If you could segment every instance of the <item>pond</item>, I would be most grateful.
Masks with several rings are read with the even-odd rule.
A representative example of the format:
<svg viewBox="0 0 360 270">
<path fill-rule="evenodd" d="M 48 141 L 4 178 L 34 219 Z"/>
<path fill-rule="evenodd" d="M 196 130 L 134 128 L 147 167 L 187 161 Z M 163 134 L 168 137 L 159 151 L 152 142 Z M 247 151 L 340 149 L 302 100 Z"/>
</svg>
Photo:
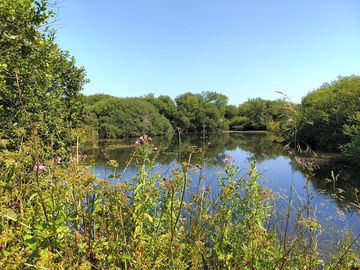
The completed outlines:
<svg viewBox="0 0 360 270">
<path fill-rule="evenodd" d="M 304 160 L 293 156 L 287 151 L 274 134 L 258 132 L 241 132 L 237 133 L 209 134 L 204 135 L 199 134 L 182 134 L 180 147 L 177 136 L 155 137 L 152 142 L 158 149 L 159 153 L 154 171 L 166 174 L 173 168 L 180 165 L 180 161 L 187 160 L 188 154 L 186 150 L 190 145 L 205 149 L 205 163 L 203 174 L 202 186 L 209 186 L 214 194 L 220 190 L 216 178 L 224 176 L 221 161 L 225 156 L 232 156 L 236 165 L 240 166 L 241 174 L 245 175 L 251 161 L 256 160 L 258 169 L 261 173 L 261 185 L 269 187 L 278 197 L 277 205 L 284 210 L 292 193 L 293 207 L 300 207 L 301 203 L 305 204 L 308 200 L 312 207 L 312 215 L 316 216 L 323 229 L 321 244 L 327 245 L 333 238 L 345 230 L 356 234 L 360 233 L 360 223 L 359 212 L 353 204 L 360 204 L 356 193 L 360 188 L 360 178 L 356 171 L 344 168 L 335 162 L 328 162 L 330 154 L 318 153 L 320 163 L 320 167 L 316 168 L 311 172 L 304 167 Z M 129 179 L 137 173 L 137 168 L 132 164 L 128 164 L 133 152 L 135 139 L 121 139 L 123 140 L 97 141 L 93 145 L 84 147 L 83 152 L 88 158 L 92 165 L 92 171 L 101 177 L 106 178 L 113 173 L 107 162 L 110 158 L 119 162 L 119 171 L 126 170 L 123 174 L 123 179 Z M 194 189 L 197 184 L 197 176 L 195 172 L 192 176 L 194 180 L 192 184 Z M 193 165 L 200 159 L 200 154 L 193 156 Z M 336 182 L 330 180 L 337 177 Z"/>
</svg>

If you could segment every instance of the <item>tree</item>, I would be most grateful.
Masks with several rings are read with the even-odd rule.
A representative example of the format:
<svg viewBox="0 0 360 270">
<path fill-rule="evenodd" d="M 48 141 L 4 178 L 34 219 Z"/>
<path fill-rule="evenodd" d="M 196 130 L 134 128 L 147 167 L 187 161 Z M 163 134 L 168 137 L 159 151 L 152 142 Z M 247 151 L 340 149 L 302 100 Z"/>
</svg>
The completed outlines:
<svg viewBox="0 0 360 270">
<path fill-rule="evenodd" d="M 360 105 L 360 77 L 356 76 L 340 77 L 335 81 L 329 84 L 324 85 L 318 89 L 310 93 L 303 98 L 301 105 L 301 112 L 305 120 L 301 123 L 298 134 L 301 139 L 307 142 L 312 146 L 316 148 L 338 150 L 340 146 L 349 143 L 351 139 L 346 128 L 344 133 L 344 126 L 352 125 L 353 116 L 359 111 Z"/>
<path fill-rule="evenodd" d="M 344 135 L 348 136 L 350 141 L 340 147 L 342 151 L 350 162 L 355 164 L 360 165 L 360 111 L 358 111 L 348 119 L 348 124 L 344 124 L 343 131 Z"/>
<path fill-rule="evenodd" d="M 178 96 L 175 100 L 178 110 L 177 116 L 175 125 L 180 126 L 188 131 L 212 131 L 221 130 L 224 125 L 224 115 L 225 109 L 227 102 L 227 97 L 221 94 L 213 92 L 203 92 L 200 94 L 186 93 Z"/>
<path fill-rule="evenodd" d="M 101 138 L 110 138 L 133 137 L 138 136 L 145 133 L 151 135 L 160 135 L 173 132 L 173 130 L 169 120 L 159 113 L 157 108 L 152 104 L 144 99 L 140 98 L 118 98 L 105 95 L 94 95 L 87 97 L 87 101 L 90 112 L 96 114 L 98 125 L 98 133 Z"/>
<path fill-rule="evenodd" d="M 0 126 L 4 137 L 12 147 L 17 147 L 22 141 L 26 141 L 35 131 L 43 140 L 44 145 L 58 149 L 64 149 L 70 139 L 70 130 L 81 126 L 82 118 L 84 112 L 81 91 L 86 82 L 84 69 L 76 66 L 75 59 L 67 52 L 60 49 L 55 42 L 55 34 L 47 25 L 54 14 L 49 8 L 48 1 L 20 0 L 1 0 L 0 5 L 0 118 Z"/>
</svg>

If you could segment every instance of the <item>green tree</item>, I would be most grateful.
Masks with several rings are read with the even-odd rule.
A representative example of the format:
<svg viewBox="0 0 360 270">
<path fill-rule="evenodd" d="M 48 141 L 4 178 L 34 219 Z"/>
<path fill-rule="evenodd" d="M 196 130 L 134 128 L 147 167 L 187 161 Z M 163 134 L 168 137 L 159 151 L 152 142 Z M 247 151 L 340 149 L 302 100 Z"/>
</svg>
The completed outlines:
<svg viewBox="0 0 360 270">
<path fill-rule="evenodd" d="M 301 104 L 301 112 L 304 119 L 300 126 L 298 134 L 300 139 L 306 141 L 312 146 L 316 148 L 338 150 L 340 146 L 349 143 L 353 135 L 349 136 L 349 128 L 343 128 L 352 124 L 353 116 L 359 111 L 360 105 L 360 76 L 351 76 L 349 77 L 341 77 L 337 80 L 329 84 L 324 84 L 323 86 L 304 97 Z"/>
<path fill-rule="evenodd" d="M 159 113 L 157 108 L 152 104 L 144 99 L 140 98 L 118 98 L 105 95 L 94 95 L 87 97 L 87 101 L 90 112 L 95 114 L 97 118 L 99 137 L 104 138 L 134 137 L 145 133 L 151 135 L 160 135 L 173 132 L 172 126 L 167 118 Z"/>
<path fill-rule="evenodd" d="M 80 126 L 84 115 L 84 110 L 81 93 L 83 86 L 86 82 L 84 69 L 76 66 L 75 59 L 67 52 L 60 49 L 55 42 L 55 34 L 47 25 L 54 14 L 49 8 L 48 1 L 20 0 L 1 0 L 0 5 L 0 125 L 3 134 L 3 138 L 8 139 L 11 146 L 15 147 L 29 138 L 34 131 L 43 139 L 43 143 L 54 148 L 64 150 L 70 139 L 70 131 Z"/>
<path fill-rule="evenodd" d="M 175 99 L 177 106 L 177 114 L 175 126 L 179 126 L 183 129 L 189 131 L 214 131 L 223 129 L 224 125 L 224 118 L 225 108 L 227 103 L 227 99 L 224 95 L 213 92 L 203 92 L 200 94 L 186 93 L 179 96 Z"/>
<path fill-rule="evenodd" d="M 145 96 L 145 100 L 149 102 L 155 106 L 158 109 L 159 113 L 166 117 L 170 122 L 170 123 L 174 123 L 175 118 L 177 110 L 175 102 L 168 96 L 166 96 L 162 95 L 157 98 L 152 94 L 148 94 L 150 95 Z"/>
<path fill-rule="evenodd" d="M 353 163 L 360 165 L 360 111 L 358 111 L 348 119 L 348 124 L 344 124 L 343 131 L 344 135 L 348 136 L 350 140 L 345 144 L 340 147 L 342 151 L 350 162 Z"/>
</svg>

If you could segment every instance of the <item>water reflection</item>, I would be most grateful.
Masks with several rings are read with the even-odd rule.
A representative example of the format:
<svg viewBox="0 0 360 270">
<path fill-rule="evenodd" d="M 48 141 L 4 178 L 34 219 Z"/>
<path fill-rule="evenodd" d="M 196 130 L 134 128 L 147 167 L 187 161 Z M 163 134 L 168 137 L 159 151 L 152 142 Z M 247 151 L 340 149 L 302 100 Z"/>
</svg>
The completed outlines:
<svg viewBox="0 0 360 270">
<path fill-rule="evenodd" d="M 288 197 L 291 184 L 296 191 L 294 202 L 300 202 L 310 198 L 312 207 L 316 210 L 316 215 L 323 226 L 327 227 L 329 234 L 332 229 L 349 228 L 356 233 L 360 232 L 359 223 L 359 215 L 351 204 L 358 203 L 355 190 L 359 188 L 360 179 L 348 169 L 333 163 L 325 163 L 311 173 L 304 169 L 295 158 L 289 156 L 275 135 L 268 133 L 229 133 L 227 134 L 208 134 L 204 137 L 200 134 L 186 134 L 182 136 L 182 142 L 180 147 L 176 136 L 161 137 L 153 138 L 153 143 L 159 150 L 157 161 L 156 170 L 165 173 L 171 168 L 178 165 L 180 161 L 187 159 L 188 154 L 186 150 L 190 145 L 205 149 L 205 155 L 206 165 L 203 172 L 204 176 L 204 183 L 212 188 L 213 192 L 219 190 L 214 180 L 221 170 L 219 163 L 226 155 L 234 156 L 236 164 L 243 169 L 242 173 L 245 174 L 251 160 L 256 160 L 258 168 L 262 173 L 263 179 L 263 185 L 269 186 L 273 191 Z M 124 169 L 131 157 L 134 145 L 134 139 L 121 139 L 123 140 L 101 141 L 96 142 L 83 148 L 83 152 L 90 157 L 91 161 L 94 165 L 93 170 L 102 177 L 107 177 L 111 171 L 106 164 L 109 159 L 117 160 L 120 166 L 120 171 Z M 137 171 L 136 166 L 130 165 L 123 177 L 129 180 Z M 331 171 L 339 175 L 335 188 L 332 182 L 325 179 L 331 179 Z M 202 156 L 198 153 L 193 156 L 192 162 L 196 164 Z M 338 193 L 339 189 L 344 191 L 336 196 L 332 194 Z"/>
</svg>

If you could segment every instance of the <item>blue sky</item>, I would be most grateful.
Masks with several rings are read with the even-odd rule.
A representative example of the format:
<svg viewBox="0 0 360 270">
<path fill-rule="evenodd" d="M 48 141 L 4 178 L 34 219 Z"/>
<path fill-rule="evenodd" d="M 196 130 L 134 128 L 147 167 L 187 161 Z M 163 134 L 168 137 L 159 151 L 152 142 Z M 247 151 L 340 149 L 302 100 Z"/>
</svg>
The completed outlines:
<svg viewBox="0 0 360 270">
<path fill-rule="evenodd" d="M 150 93 L 158 95 L 169 95 L 173 98 L 184 92 L 216 91 L 228 95 L 230 104 L 238 104 L 250 98 L 260 97 L 268 99 L 275 99 L 280 97 L 275 91 L 283 91 L 298 103 L 306 93 L 342 75 L 360 74 L 360 0 L 352 0 L 187 0 L 64 0 L 59 5 L 57 28 L 57 40 L 62 48 L 68 50 L 77 59 L 77 63 L 84 66 L 91 82 L 85 87 L 84 94 L 105 93 L 117 96 L 140 96 Z"/>
</svg>

